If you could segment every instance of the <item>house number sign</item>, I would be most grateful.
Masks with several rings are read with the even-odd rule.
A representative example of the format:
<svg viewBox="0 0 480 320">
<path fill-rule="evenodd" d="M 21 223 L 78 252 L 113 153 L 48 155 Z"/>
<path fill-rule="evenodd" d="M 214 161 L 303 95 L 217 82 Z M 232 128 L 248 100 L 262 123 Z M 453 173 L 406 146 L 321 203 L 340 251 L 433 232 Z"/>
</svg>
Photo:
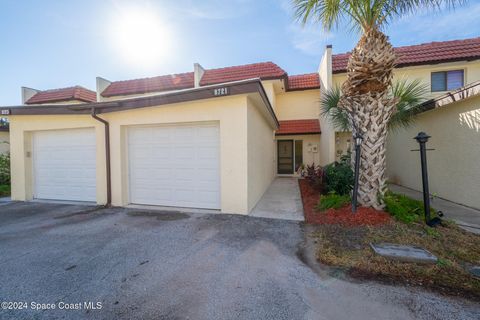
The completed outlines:
<svg viewBox="0 0 480 320">
<path fill-rule="evenodd" d="M 228 87 L 225 87 L 221 88 L 215 88 L 213 91 L 214 96 L 224 96 L 229 94 L 229 92 Z"/>
</svg>

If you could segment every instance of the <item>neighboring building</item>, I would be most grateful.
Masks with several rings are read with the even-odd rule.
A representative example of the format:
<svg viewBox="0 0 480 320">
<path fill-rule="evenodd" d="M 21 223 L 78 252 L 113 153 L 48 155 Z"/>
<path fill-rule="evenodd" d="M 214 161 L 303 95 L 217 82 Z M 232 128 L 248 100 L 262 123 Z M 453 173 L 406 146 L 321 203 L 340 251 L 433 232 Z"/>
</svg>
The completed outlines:
<svg viewBox="0 0 480 320">
<path fill-rule="evenodd" d="M 289 76 L 283 69 L 271 62 L 216 69 L 205 69 L 195 63 L 193 72 L 125 81 L 112 81 L 97 77 L 97 92 L 78 93 L 78 88 L 59 98 L 58 91 L 24 92 L 23 100 L 27 105 L 2 109 L 10 113 L 12 169 L 12 199 L 17 200 L 43 199 L 93 201 L 102 204 L 110 202 L 114 205 L 142 204 L 216 209 L 222 212 L 248 214 L 277 175 L 295 175 L 302 164 L 326 164 L 334 161 L 350 148 L 349 133 L 337 132 L 328 120 L 320 116 L 320 93 L 344 82 L 348 54 L 332 55 L 332 47 L 327 47 L 318 71 L 310 74 Z M 421 78 L 432 85 L 434 97 L 480 79 L 480 38 L 397 48 L 401 59 L 395 77 Z M 109 131 L 108 140 L 105 134 L 106 123 Z M 397 180 L 402 183 L 402 173 Z"/>
<path fill-rule="evenodd" d="M 430 192 L 440 197 L 475 208 L 480 209 L 480 137 L 480 80 L 452 92 L 439 96 L 428 104 L 425 112 L 418 115 L 414 124 L 406 129 L 397 130 L 390 134 L 387 146 L 387 172 L 390 180 L 394 183 L 418 190 L 422 190 L 420 159 L 419 152 L 410 152 L 418 148 L 418 143 L 412 138 L 422 131 L 428 133 L 431 137 L 427 144 L 428 149 L 434 149 L 427 152 Z"/>
<path fill-rule="evenodd" d="M 432 136 L 427 147 L 435 149 L 427 153 L 430 185 L 430 192 L 445 199 L 480 209 L 480 161 L 480 93 L 478 89 L 480 78 L 480 38 L 440 42 L 395 48 L 400 60 L 394 74 L 394 79 L 419 79 L 430 87 L 429 98 L 434 99 L 429 105 L 435 107 L 417 115 L 415 124 L 407 129 L 398 129 L 390 133 L 387 145 L 387 174 L 391 182 L 417 190 L 422 190 L 419 153 L 410 151 L 418 148 L 418 143 L 412 138 L 422 130 Z M 348 59 L 348 54 L 333 55 L 332 68 L 332 85 L 341 85 L 346 77 L 345 69 Z M 342 136 L 337 133 L 336 146 L 343 150 L 349 135 Z"/>
<path fill-rule="evenodd" d="M 9 152 L 9 143 L 10 139 L 9 138 L 9 131 L 8 127 L 6 127 L 0 126 L 0 155 L 5 154 Z"/>
</svg>

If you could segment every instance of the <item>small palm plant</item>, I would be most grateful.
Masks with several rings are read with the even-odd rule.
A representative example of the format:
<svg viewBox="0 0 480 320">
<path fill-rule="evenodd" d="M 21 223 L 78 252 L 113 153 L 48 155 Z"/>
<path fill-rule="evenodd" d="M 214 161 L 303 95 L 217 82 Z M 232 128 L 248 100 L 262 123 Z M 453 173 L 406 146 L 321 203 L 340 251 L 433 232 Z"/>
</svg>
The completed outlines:
<svg viewBox="0 0 480 320">
<path fill-rule="evenodd" d="M 388 122 L 387 126 L 389 130 L 394 130 L 400 128 L 407 127 L 413 123 L 415 115 L 422 110 L 422 103 L 426 101 L 429 92 L 429 88 L 427 84 L 423 83 L 418 79 L 411 81 L 404 79 L 394 81 L 389 91 L 388 95 L 396 101 L 396 109 Z M 335 87 L 323 94 L 320 102 L 322 115 L 329 118 L 336 129 L 340 131 L 352 131 L 353 129 L 349 120 L 349 115 L 347 111 L 339 105 L 341 98 L 342 92 L 339 87 Z"/>
<path fill-rule="evenodd" d="M 332 93 L 329 99 L 338 99 L 336 103 L 337 109 L 332 109 L 330 113 L 340 115 L 345 114 L 353 135 L 360 133 L 363 137 L 363 142 L 361 148 L 361 162 L 359 180 L 358 200 L 361 205 L 373 207 L 379 209 L 383 208 L 382 198 L 386 190 L 386 167 L 385 146 L 389 126 L 393 126 L 410 121 L 403 114 L 395 111 L 401 110 L 402 106 L 397 105 L 401 101 L 395 91 L 401 84 L 392 86 L 393 70 L 397 61 L 397 56 L 388 38 L 382 31 L 384 27 L 395 18 L 414 12 L 420 9 L 438 9 L 444 6 L 452 6 L 466 1 L 446 0 L 292 0 L 297 18 L 304 23 L 312 20 L 321 23 L 326 31 L 338 26 L 340 21 L 345 21 L 350 23 L 352 27 L 360 32 L 360 39 L 351 54 L 347 66 L 347 78 L 340 89 Z"/>
</svg>

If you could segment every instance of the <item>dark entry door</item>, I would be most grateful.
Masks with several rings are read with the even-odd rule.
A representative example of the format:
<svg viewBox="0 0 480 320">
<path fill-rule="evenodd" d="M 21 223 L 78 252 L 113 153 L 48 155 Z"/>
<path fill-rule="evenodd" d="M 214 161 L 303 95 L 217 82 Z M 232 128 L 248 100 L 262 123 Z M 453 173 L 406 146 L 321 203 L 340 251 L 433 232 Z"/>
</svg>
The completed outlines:
<svg viewBox="0 0 480 320">
<path fill-rule="evenodd" d="M 277 146 L 277 151 L 278 157 L 277 161 L 278 171 L 279 174 L 293 174 L 294 165 L 293 140 L 279 140 Z"/>
</svg>

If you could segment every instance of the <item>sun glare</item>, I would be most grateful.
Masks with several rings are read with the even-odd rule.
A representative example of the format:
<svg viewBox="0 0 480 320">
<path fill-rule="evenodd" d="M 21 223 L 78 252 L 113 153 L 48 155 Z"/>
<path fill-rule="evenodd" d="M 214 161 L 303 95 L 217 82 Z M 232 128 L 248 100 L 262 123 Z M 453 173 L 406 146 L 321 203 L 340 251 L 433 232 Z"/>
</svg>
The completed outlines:
<svg viewBox="0 0 480 320">
<path fill-rule="evenodd" d="M 162 20 L 160 16 L 152 11 L 144 9 L 132 8 L 125 8 L 117 13 L 111 24 L 111 36 L 114 45 L 119 55 L 123 57 L 126 62 L 136 67 L 153 67 L 160 64 L 165 57 L 169 54 L 171 47 L 170 34 L 166 26 L 162 24 Z"/>
</svg>

